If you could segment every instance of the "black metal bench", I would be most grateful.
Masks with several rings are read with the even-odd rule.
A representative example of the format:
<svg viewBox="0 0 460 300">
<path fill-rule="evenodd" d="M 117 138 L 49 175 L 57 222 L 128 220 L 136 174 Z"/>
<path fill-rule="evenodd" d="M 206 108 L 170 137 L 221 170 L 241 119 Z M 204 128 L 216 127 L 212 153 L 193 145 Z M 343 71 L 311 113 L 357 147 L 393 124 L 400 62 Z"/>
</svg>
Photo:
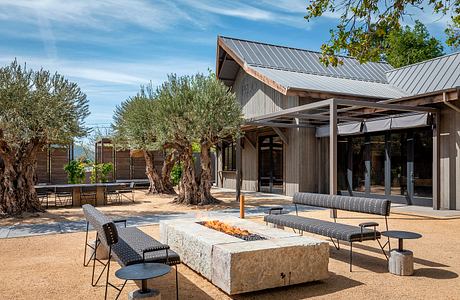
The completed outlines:
<svg viewBox="0 0 460 300">
<path fill-rule="evenodd" d="M 296 215 L 288 214 L 269 214 L 263 218 L 266 222 L 299 230 L 300 233 L 307 232 L 329 237 L 337 249 L 340 249 L 339 240 L 350 242 L 350 271 L 352 271 L 352 258 L 353 242 L 361 242 L 369 240 L 377 240 L 386 258 L 386 254 L 382 245 L 379 240 L 381 238 L 381 234 L 376 228 L 379 224 L 375 222 L 368 222 L 362 223 L 358 226 L 336 223 L 336 218 L 334 214 L 334 222 L 327 221 L 298 216 L 298 210 L 297 205 L 303 205 L 341 210 L 384 216 L 386 229 L 388 230 L 388 217 L 390 213 L 391 201 L 384 199 L 378 199 L 359 197 L 355 197 L 336 195 L 331 195 L 308 193 L 295 193 L 293 197 L 293 202 L 295 205 Z M 337 245 L 333 240 L 337 239 Z M 372 226 L 374 229 L 367 229 Z"/>
<path fill-rule="evenodd" d="M 147 262 L 162 263 L 176 266 L 175 274 L 176 278 L 176 298 L 178 298 L 178 285 L 177 264 L 180 264 L 180 258 L 178 254 L 168 248 L 169 246 L 161 243 L 143 232 L 139 229 L 134 227 L 126 227 L 126 220 L 117 220 L 113 221 L 91 205 L 87 204 L 82 206 L 85 217 L 87 221 L 84 260 L 84 265 L 87 266 L 92 259 L 93 264 L 92 277 L 91 285 L 95 286 L 106 270 L 105 299 L 107 298 L 107 290 L 109 285 L 119 291 L 117 299 L 125 285 L 127 281 L 119 288 L 109 282 L 110 261 L 113 257 L 121 266 L 123 266 Z M 101 245 L 107 248 L 108 254 L 107 262 L 100 260 L 96 254 L 97 250 Z M 96 230 L 96 241 L 94 246 L 88 243 L 89 224 Z M 95 269 L 96 261 L 105 266 L 95 281 Z M 88 247 L 92 249 L 93 253 L 88 260 L 86 260 Z M 123 228 L 115 225 L 119 223 L 124 223 Z"/>
</svg>

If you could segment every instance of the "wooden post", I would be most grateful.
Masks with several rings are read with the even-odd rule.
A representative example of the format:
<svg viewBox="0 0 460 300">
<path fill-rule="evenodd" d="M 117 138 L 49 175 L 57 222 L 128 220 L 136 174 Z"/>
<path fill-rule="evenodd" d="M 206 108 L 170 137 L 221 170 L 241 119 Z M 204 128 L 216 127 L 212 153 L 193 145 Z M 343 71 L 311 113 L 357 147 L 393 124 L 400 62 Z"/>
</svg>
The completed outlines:
<svg viewBox="0 0 460 300">
<path fill-rule="evenodd" d="M 241 183 L 242 177 L 241 179 L 242 173 L 241 175 L 242 161 L 242 156 L 241 141 L 241 137 L 237 139 L 236 144 L 236 192 L 236 200 L 238 201 L 240 200 L 241 190 Z"/>
<path fill-rule="evenodd" d="M 432 162 L 433 166 L 432 170 L 433 174 L 432 175 L 433 191 L 432 196 L 433 194 L 433 209 L 438 211 L 441 207 L 440 186 L 440 111 L 434 114 L 433 138 L 433 155 Z"/>
<path fill-rule="evenodd" d="M 330 178 L 329 179 L 329 195 L 336 195 L 337 191 L 337 105 L 334 99 L 332 99 L 330 105 L 330 133 L 329 140 L 330 144 L 329 155 L 329 164 L 330 168 L 329 173 Z M 331 218 L 337 218 L 337 210 L 332 208 L 331 213 Z"/>
<path fill-rule="evenodd" d="M 240 218 L 243 219 L 245 218 L 245 197 L 244 195 L 240 195 Z"/>
</svg>

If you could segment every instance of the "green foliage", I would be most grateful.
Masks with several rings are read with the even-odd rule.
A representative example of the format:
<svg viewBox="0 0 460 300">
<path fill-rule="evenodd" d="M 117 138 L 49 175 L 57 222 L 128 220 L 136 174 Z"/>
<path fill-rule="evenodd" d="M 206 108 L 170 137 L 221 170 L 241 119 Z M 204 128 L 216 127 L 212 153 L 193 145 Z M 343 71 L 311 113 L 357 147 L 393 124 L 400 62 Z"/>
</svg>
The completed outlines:
<svg viewBox="0 0 460 300">
<path fill-rule="evenodd" d="M 152 87 L 150 85 L 146 87 L 141 87 L 141 91 L 135 96 L 128 99 L 121 103 L 116 109 L 112 126 L 114 130 L 114 135 L 113 139 L 117 145 L 123 148 L 128 149 L 146 150 L 149 151 L 159 150 L 159 148 L 155 142 L 156 140 L 155 133 L 156 131 L 154 117 L 155 105 L 156 103 L 153 98 Z"/>
<path fill-rule="evenodd" d="M 85 163 L 82 161 L 77 160 L 73 160 L 64 166 L 64 170 L 65 170 L 68 176 L 68 183 L 73 184 L 77 184 L 84 183 L 85 179 Z"/>
<path fill-rule="evenodd" d="M 180 162 L 176 162 L 171 171 L 171 176 L 170 174 L 171 180 L 171 184 L 172 182 L 173 186 L 177 186 L 179 183 L 181 179 L 182 175 L 182 165 Z"/>
<path fill-rule="evenodd" d="M 104 183 L 108 181 L 108 177 L 109 173 L 113 171 L 113 164 L 111 163 L 101 163 L 99 164 L 93 164 L 90 179 L 91 183 Z"/>
<path fill-rule="evenodd" d="M 53 74 L 44 70 L 35 71 L 21 67 L 15 60 L 10 66 L 0 68 L 0 147 L 0 154 L 7 155 L 28 144 L 43 145 L 50 143 L 69 143 L 76 137 L 84 136 L 88 131 L 83 125 L 84 118 L 89 115 L 88 102 L 85 95 L 76 84 L 69 81 L 57 73 Z"/>
<path fill-rule="evenodd" d="M 451 16 L 451 21 L 446 30 L 447 38 L 447 44 L 454 47 L 458 47 L 460 42 L 460 16 L 460 0 L 412 0 L 390 1 L 368 0 L 369 1 L 353 0 L 336 1 L 332 0 L 311 0 L 307 8 L 306 20 L 310 20 L 328 13 L 339 14 L 340 18 L 338 26 L 330 31 L 331 39 L 321 47 L 322 55 L 321 61 L 327 65 L 331 64 L 335 66 L 341 63 L 339 55 L 345 53 L 358 59 L 361 63 L 380 60 L 385 49 L 385 45 L 389 36 L 394 33 L 401 31 L 401 24 L 404 17 L 409 17 L 410 10 L 425 8 L 424 10 L 432 10 L 434 14 Z"/>
<path fill-rule="evenodd" d="M 186 147 L 192 147 L 193 151 L 199 151 L 201 142 L 205 141 L 214 144 L 225 137 L 238 135 L 242 118 L 241 108 L 236 100 L 236 96 L 220 81 L 211 73 L 206 76 L 201 74 L 179 77 L 169 74 L 168 79 L 157 91 L 155 116 L 157 144 L 170 144 L 177 148 Z"/>
<path fill-rule="evenodd" d="M 385 60 L 393 66 L 397 68 L 434 58 L 443 55 L 443 48 L 440 42 L 436 38 L 431 37 L 424 24 L 417 20 L 413 29 L 408 26 L 397 31 L 392 31 L 387 38 L 384 52 Z"/>
</svg>

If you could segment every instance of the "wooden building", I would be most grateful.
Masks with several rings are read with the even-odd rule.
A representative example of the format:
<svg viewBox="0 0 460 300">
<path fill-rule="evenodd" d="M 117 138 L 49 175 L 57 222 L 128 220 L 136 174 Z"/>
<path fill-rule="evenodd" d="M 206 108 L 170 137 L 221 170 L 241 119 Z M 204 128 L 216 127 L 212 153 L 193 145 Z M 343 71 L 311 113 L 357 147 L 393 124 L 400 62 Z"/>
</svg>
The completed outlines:
<svg viewBox="0 0 460 300">
<path fill-rule="evenodd" d="M 460 53 L 455 53 L 417 64 L 397 69 L 384 62 L 361 64 L 351 57 L 342 57 L 343 64 L 336 68 L 323 66 L 319 61 L 320 53 L 299 49 L 224 37 L 217 37 L 216 75 L 236 93 L 245 117 L 244 136 L 240 141 L 223 143 L 218 154 L 218 186 L 240 190 L 259 191 L 291 195 L 298 191 L 390 198 L 394 202 L 430 206 L 436 209 L 460 209 L 460 107 L 458 103 L 460 80 Z"/>
</svg>

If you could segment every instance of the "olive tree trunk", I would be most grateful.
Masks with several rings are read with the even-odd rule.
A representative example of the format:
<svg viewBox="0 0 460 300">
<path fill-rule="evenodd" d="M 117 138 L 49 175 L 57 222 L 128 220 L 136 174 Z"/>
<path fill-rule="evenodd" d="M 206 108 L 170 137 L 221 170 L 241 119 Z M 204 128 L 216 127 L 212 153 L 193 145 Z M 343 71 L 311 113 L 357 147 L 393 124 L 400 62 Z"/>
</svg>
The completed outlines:
<svg viewBox="0 0 460 300">
<path fill-rule="evenodd" d="M 171 172 L 174 166 L 178 159 L 176 152 L 177 151 L 173 151 L 167 155 L 166 156 L 164 160 L 161 173 L 161 177 L 162 183 L 166 193 L 170 194 L 174 194 L 176 193 L 174 189 L 174 187 L 171 181 Z"/>
<path fill-rule="evenodd" d="M 192 147 L 191 146 L 183 150 L 180 156 L 180 159 L 182 163 L 182 175 L 180 184 L 179 189 L 179 194 L 175 200 L 177 203 L 190 204 L 194 205 L 199 204 L 199 194 L 198 189 L 195 178 L 196 174 L 193 159 Z"/>
<path fill-rule="evenodd" d="M 200 195 L 200 204 L 204 205 L 218 202 L 216 198 L 211 195 L 212 179 L 211 158 L 210 151 L 211 145 L 207 143 L 201 143 L 200 162 L 201 166 L 200 183 L 199 189 Z"/>
<path fill-rule="evenodd" d="M 34 187 L 35 183 L 34 179 L 35 175 L 36 160 L 38 145 L 27 145 L 20 149 L 15 153 L 10 153 L 1 152 L 3 162 L 0 168 L 0 212 L 4 214 L 15 216 L 20 215 L 24 212 L 32 212 L 43 211 L 40 204 Z"/>
<path fill-rule="evenodd" d="M 146 174 L 148 178 L 149 182 L 149 186 L 148 193 L 162 193 L 164 192 L 164 188 L 159 174 L 155 167 L 154 162 L 154 151 L 149 151 L 145 150 L 143 151 L 146 165 Z"/>
</svg>

